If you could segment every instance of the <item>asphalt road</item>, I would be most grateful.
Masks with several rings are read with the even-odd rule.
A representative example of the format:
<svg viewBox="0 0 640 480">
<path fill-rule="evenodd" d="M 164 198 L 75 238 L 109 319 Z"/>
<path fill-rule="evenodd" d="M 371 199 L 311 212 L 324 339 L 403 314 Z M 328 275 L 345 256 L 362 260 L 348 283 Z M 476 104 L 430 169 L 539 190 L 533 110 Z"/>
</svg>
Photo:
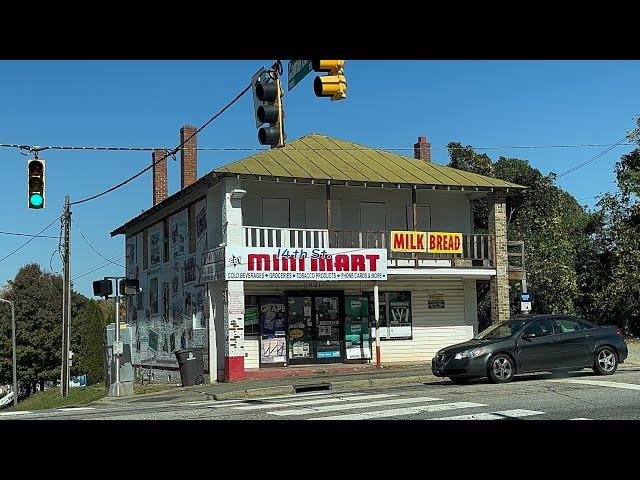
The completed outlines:
<svg viewBox="0 0 640 480">
<path fill-rule="evenodd" d="M 548 420 L 621 420 L 640 419 L 640 368 L 628 368 L 610 376 L 596 376 L 590 371 L 575 372 L 562 377 L 545 374 L 540 374 L 517 377 L 512 383 L 497 385 L 481 380 L 465 385 L 455 385 L 446 379 L 423 384 L 378 388 L 369 388 L 345 393 L 315 392 L 269 398 L 220 401 L 213 400 L 175 404 L 140 404 L 121 407 L 105 406 L 31 412 L 0 412 L 1 419 L 40 419 L 55 420 L 74 419 L 103 420 L 111 419 L 124 420 L 285 420 L 289 419 L 328 420 L 400 419 L 407 420 L 490 420 L 497 419 Z"/>
</svg>

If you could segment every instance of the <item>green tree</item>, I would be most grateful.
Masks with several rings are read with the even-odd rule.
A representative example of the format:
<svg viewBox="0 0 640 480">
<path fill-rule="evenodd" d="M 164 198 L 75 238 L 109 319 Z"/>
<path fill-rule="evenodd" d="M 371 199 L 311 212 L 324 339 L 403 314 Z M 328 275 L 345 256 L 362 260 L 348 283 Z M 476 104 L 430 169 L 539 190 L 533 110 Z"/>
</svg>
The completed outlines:
<svg viewBox="0 0 640 480">
<path fill-rule="evenodd" d="M 97 302 L 75 294 L 79 297 L 78 302 L 78 312 L 73 316 L 72 325 L 72 350 L 74 351 L 72 373 L 76 375 L 87 374 L 87 380 L 90 385 L 104 380 L 104 370 L 103 361 L 105 322 L 103 314 Z"/>
</svg>

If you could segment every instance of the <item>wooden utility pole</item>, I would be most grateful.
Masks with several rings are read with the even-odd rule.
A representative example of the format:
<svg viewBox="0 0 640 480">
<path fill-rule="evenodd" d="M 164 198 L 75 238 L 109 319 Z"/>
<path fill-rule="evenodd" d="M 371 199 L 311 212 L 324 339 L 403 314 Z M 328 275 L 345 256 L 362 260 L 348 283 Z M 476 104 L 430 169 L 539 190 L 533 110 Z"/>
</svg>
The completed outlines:
<svg viewBox="0 0 640 480">
<path fill-rule="evenodd" d="M 70 378 L 69 373 L 70 328 L 71 306 L 71 290 L 70 267 L 70 232 L 71 216 L 69 196 L 65 196 L 65 200 L 64 211 L 62 219 L 63 223 L 63 236 L 64 240 L 63 251 L 63 319 L 62 344 L 62 362 L 61 383 L 62 397 L 66 397 L 69 392 L 69 382 Z"/>
</svg>

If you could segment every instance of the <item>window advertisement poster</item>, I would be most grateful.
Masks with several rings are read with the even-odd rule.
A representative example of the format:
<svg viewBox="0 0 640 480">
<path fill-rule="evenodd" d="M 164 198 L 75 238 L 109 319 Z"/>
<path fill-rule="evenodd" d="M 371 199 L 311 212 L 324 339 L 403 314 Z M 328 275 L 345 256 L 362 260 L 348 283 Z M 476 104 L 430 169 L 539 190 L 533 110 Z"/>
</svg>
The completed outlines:
<svg viewBox="0 0 640 480">
<path fill-rule="evenodd" d="M 380 319 L 380 325 L 379 332 L 381 340 L 391 340 L 412 339 L 412 331 L 411 298 L 410 292 L 381 292 L 379 297 Z M 369 293 L 369 314 L 373 328 L 371 329 L 373 339 L 377 333 L 375 327 L 373 298 L 373 294 Z"/>
<path fill-rule="evenodd" d="M 370 338 L 369 329 L 369 302 L 367 297 L 346 296 L 345 299 L 345 347 L 347 360 L 356 359 L 367 359 L 371 358 Z"/>
<path fill-rule="evenodd" d="M 444 293 L 432 293 L 427 295 L 427 309 L 445 309 L 445 297 Z"/>
<path fill-rule="evenodd" d="M 284 363 L 286 360 L 286 334 L 285 330 L 286 322 L 286 306 L 283 298 L 279 297 L 263 297 L 260 299 L 259 314 L 259 319 L 261 330 L 261 352 L 260 363 L 265 364 Z M 246 321 L 246 312 L 245 314 L 245 323 Z"/>
</svg>

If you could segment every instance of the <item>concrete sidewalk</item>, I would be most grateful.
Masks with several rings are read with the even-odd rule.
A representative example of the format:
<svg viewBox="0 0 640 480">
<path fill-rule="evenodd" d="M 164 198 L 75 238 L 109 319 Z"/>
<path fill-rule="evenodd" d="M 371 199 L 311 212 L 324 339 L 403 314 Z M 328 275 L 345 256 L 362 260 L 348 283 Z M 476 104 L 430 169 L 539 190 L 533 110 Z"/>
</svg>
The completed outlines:
<svg viewBox="0 0 640 480">
<path fill-rule="evenodd" d="M 150 403 L 178 403 L 211 399 L 220 400 L 261 397 L 265 396 L 294 394 L 298 388 L 317 386 L 321 388 L 329 387 L 331 391 L 343 391 L 362 388 L 421 383 L 441 380 L 431 374 L 430 365 L 413 365 L 404 367 L 390 367 L 345 373 L 337 373 L 331 372 L 316 374 L 312 376 L 294 376 L 275 378 L 250 379 L 236 382 L 200 385 L 191 387 L 172 386 L 163 391 L 120 398 L 106 397 L 96 403 L 102 404 L 116 405 Z"/>
</svg>

